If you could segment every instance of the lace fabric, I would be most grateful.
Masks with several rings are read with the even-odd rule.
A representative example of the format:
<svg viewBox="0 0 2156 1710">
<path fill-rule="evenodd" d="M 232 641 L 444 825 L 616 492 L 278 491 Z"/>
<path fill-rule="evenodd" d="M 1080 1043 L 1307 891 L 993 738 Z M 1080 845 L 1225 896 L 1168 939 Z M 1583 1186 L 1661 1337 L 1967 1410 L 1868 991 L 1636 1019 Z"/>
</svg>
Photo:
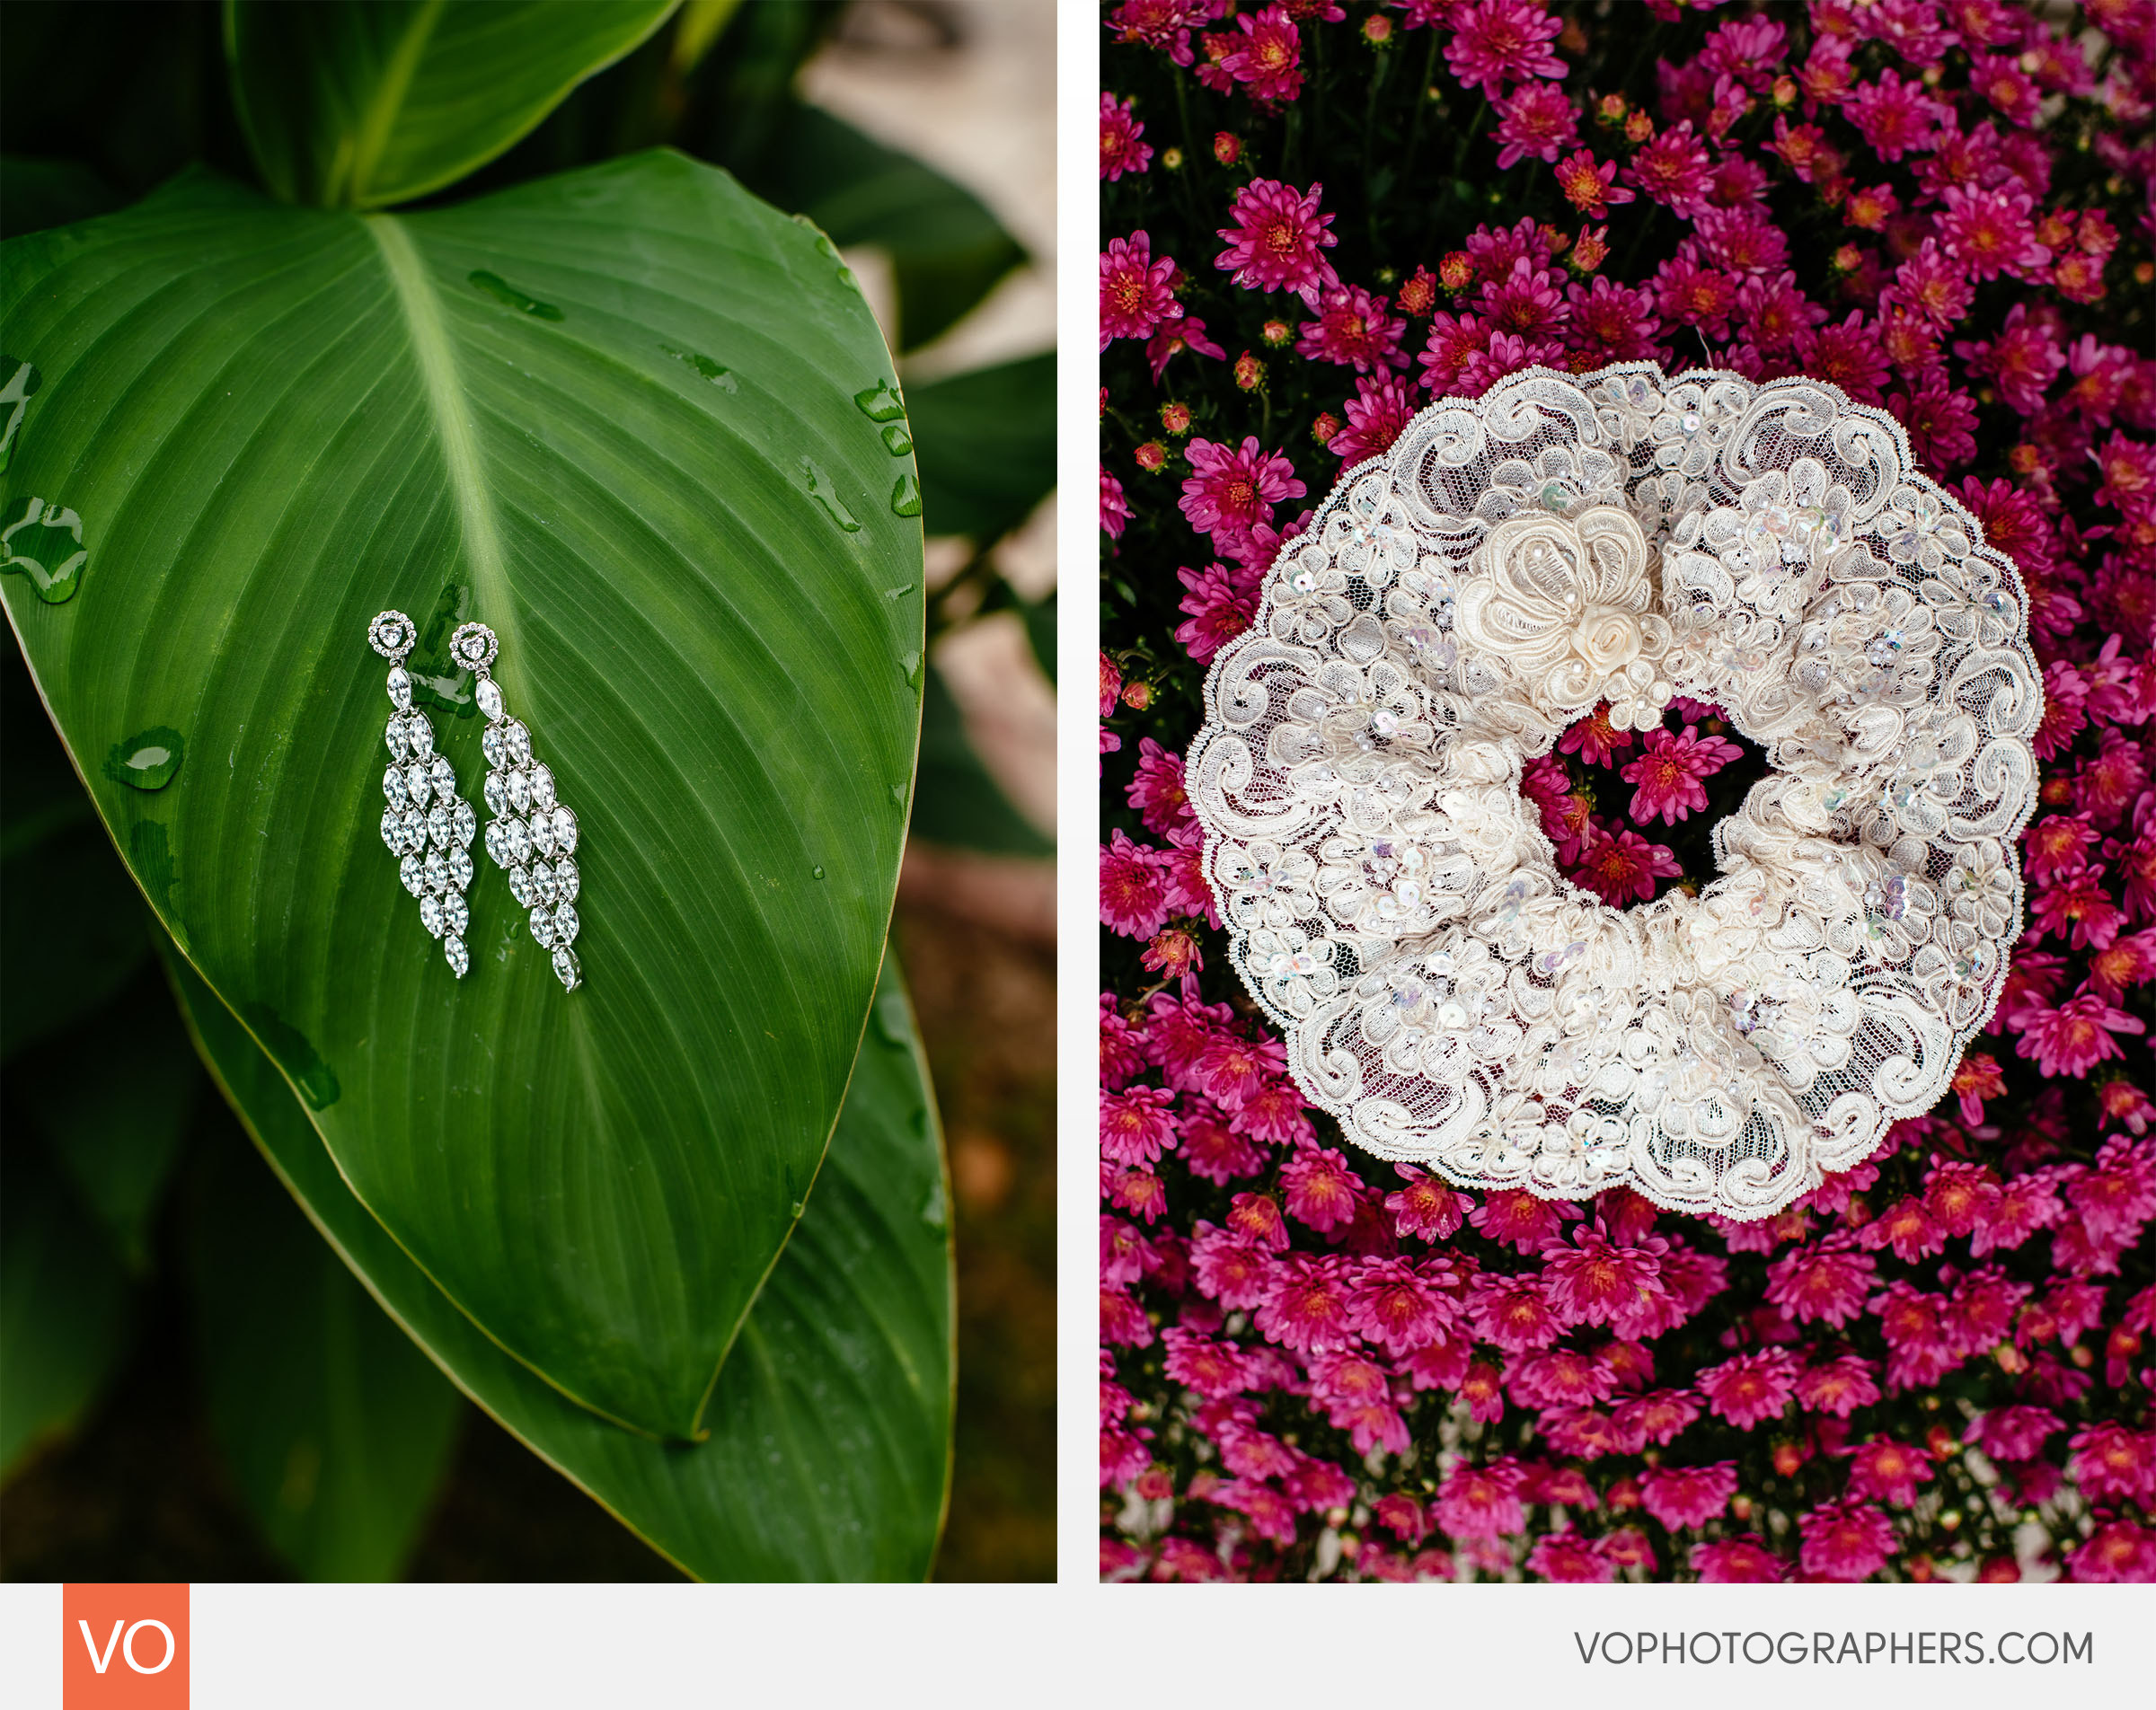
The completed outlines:
<svg viewBox="0 0 2156 1710">
<path fill-rule="evenodd" d="M 1296 1082 L 1363 1149 L 1465 1185 L 1576 1200 L 1627 1184 L 1664 1207 L 1742 1220 L 1768 1216 L 1875 1150 L 1890 1124 L 1935 1104 L 1998 1000 L 2023 907 L 2015 839 L 2036 806 L 2034 737 L 2044 707 L 2019 574 L 1957 502 L 1918 470 L 1898 422 L 1808 377 L 1768 382 L 1628 362 L 1577 377 L 1536 367 L 1422 411 L 1384 456 L 1350 470 L 1268 572 L 1255 623 L 1215 659 L 1186 780 L 1235 968 L 1284 1035 Z M 1614 725 L 1652 726 L 1675 694 L 1718 704 L 1773 767 L 1711 835 L 1719 877 L 1621 912 L 1564 879 L 1520 779 L 1568 724 L 1606 699 Z"/>
</svg>

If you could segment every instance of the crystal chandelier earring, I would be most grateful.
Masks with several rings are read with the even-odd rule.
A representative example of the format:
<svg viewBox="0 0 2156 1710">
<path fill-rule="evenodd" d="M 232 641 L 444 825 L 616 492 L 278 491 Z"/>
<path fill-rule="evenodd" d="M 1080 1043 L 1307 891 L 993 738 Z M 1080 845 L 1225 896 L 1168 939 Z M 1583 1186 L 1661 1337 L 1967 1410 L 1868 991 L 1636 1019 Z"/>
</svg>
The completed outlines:
<svg viewBox="0 0 2156 1710">
<path fill-rule="evenodd" d="M 581 886 L 576 860 L 579 830 L 574 814 L 557 800 L 552 770 L 534 757 L 528 729 L 508 712 L 499 686 L 490 676 L 499 643 L 490 627 L 475 622 L 462 625 L 451 638 L 451 657 L 476 675 L 475 701 L 489 724 L 482 743 L 490 769 L 482 792 L 490 816 L 485 833 L 486 851 L 506 873 L 516 902 L 527 910 L 531 934 L 542 949 L 551 950 L 553 971 L 568 991 L 581 984 L 580 965 L 572 947 L 580 929 L 574 903 Z"/>
<path fill-rule="evenodd" d="M 469 913 L 464 895 L 473 872 L 469 849 L 476 833 L 476 816 L 471 805 L 457 796 L 455 771 L 447 759 L 434 750 L 432 728 L 426 714 L 412 709 L 412 679 L 402 664 L 416 637 L 410 617 L 394 610 L 379 613 L 369 628 L 370 645 L 392 663 L 385 687 L 393 708 L 384 733 L 393 760 L 383 779 L 386 803 L 381 824 L 382 839 L 401 861 L 400 875 L 406 888 L 420 901 L 421 922 L 431 936 L 443 939 L 445 956 L 460 980 L 470 964 L 464 939 Z"/>
</svg>

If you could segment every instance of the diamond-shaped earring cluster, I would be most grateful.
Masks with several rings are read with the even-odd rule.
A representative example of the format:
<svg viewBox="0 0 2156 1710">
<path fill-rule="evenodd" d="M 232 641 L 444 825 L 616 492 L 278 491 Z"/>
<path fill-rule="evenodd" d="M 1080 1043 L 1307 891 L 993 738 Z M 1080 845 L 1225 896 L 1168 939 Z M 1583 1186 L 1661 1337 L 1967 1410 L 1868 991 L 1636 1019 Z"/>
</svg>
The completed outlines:
<svg viewBox="0 0 2156 1710">
<path fill-rule="evenodd" d="M 412 706 L 412 681 L 403 664 L 417 634 L 410 619 L 399 611 L 380 613 L 370 627 L 370 644 L 392 662 L 384 687 L 393 708 L 384 731 L 392 760 L 383 777 L 385 805 L 381 823 L 383 841 L 400 859 L 400 875 L 407 890 L 419 900 L 421 921 L 430 936 L 442 939 L 446 958 L 457 978 L 466 973 L 470 961 L 464 939 L 470 916 L 464 895 L 473 873 L 470 850 L 478 824 L 472 806 L 458 796 L 454 767 L 435 747 L 429 718 Z"/>
<path fill-rule="evenodd" d="M 451 636 L 450 656 L 476 676 L 475 701 L 489 722 L 482 744 L 489 769 L 482 791 L 489 814 L 483 847 L 508 877 L 509 888 L 564 988 L 574 992 L 583 982 L 574 946 L 579 932 L 579 821 L 558 798 L 552 771 L 535 756 L 527 727 L 508 715 L 500 688 L 490 673 L 499 645 L 488 626 L 466 622 Z M 417 635 L 410 618 L 387 610 L 370 625 L 369 643 L 392 663 L 386 687 L 393 710 L 385 730 L 393 762 L 385 772 L 382 837 L 400 863 L 400 877 L 420 903 L 422 925 L 444 942 L 446 958 L 459 979 L 468 969 L 466 890 L 473 874 L 472 846 L 479 828 L 473 805 L 458 797 L 454 767 L 437 749 L 427 714 L 412 709 L 412 679 L 403 665 Z"/>
</svg>

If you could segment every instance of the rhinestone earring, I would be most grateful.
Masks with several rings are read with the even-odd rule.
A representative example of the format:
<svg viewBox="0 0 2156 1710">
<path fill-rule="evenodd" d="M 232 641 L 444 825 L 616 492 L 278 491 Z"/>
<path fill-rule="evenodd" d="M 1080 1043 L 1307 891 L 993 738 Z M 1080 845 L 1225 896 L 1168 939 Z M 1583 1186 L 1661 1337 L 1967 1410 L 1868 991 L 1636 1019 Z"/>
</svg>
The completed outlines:
<svg viewBox="0 0 2156 1710">
<path fill-rule="evenodd" d="M 410 617 L 394 610 L 381 613 L 370 625 L 369 639 L 374 649 L 392 662 L 385 686 L 393 709 L 384 733 L 393 761 L 383 778 L 386 803 L 381 824 L 381 835 L 393 855 L 401 857 L 400 874 L 405 886 L 420 902 L 421 922 L 431 936 L 443 939 L 445 956 L 455 976 L 462 979 L 470 963 L 464 938 L 469 921 L 464 895 L 473 871 L 469 849 L 476 833 L 477 817 L 471 805 L 457 796 L 455 771 L 446 757 L 434 751 L 433 732 L 426 714 L 412 709 L 412 681 L 403 664 L 417 635 Z"/>
<path fill-rule="evenodd" d="M 489 724 L 482 743 L 490 769 L 482 792 L 490 816 L 485 833 L 486 851 L 506 873 L 516 902 L 526 910 L 534 941 L 551 953 L 553 970 L 567 990 L 575 991 L 582 982 L 579 964 L 572 947 L 581 927 L 574 904 L 581 886 L 575 857 L 579 842 L 576 815 L 558 801 L 551 768 L 535 759 L 527 727 L 508 714 L 499 687 L 490 675 L 499 644 L 490 627 L 474 622 L 463 625 L 451 637 L 452 658 L 476 674 L 475 701 Z"/>
</svg>

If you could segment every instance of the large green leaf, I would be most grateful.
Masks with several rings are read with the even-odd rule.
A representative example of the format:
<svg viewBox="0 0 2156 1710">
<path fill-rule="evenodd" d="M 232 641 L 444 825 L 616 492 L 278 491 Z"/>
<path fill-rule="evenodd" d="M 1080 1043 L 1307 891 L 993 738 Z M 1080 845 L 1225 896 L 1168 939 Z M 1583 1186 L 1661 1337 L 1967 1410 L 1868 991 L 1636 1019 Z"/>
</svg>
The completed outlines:
<svg viewBox="0 0 2156 1710">
<path fill-rule="evenodd" d="M 566 1400 L 478 1333 L 405 1256 L 346 1188 L 298 1104 L 239 1024 L 186 966 L 174 964 L 175 981 L 206 1058 L 270 1162 L 320 1229 L 386 1309 L 474 1401 L 685 1571 L 703 1579 L 921 1579 L 929 1570 L 948 1493 L 952 1390 L 952 1279 L 941 1133 L 911 1014 L 895 968 L 887 970 L 817 1194 L 771 1276 L 719 1380 L 703 1442 L 665 1445 L 616 1428 Z"/>
<path fill-rule="evenodd" d="M 221 1124 L 186 1198 L 199 1380 L 212 1428 L 242 1496 L 272 1543 L 306 1578 L 321 1581 L 380 1580 L 396 1576 L 417 1536 L 450 1457 L 463 1408 L 455 1389 L 381 1310 L 229 1124 Z M 271 1095 L 291 1108 L 294 1128 L 305 1135 L 305 1118 L 264 1066 Z"/>
<path fill-rule="evenodd" d="M 1047 352 L 967 372 L 909 389 L 908 408 L 918 446 L 926 530 L 933 535 L 966 535 L 983 544 L 1019 524 L 1056 486 L 1054 406 L 1056 356 Z"/>
<path fill-rule="evenodd" d="M 57 1172 L 26 1135 L 10 1135 L 0 1168 L 0 1476 L 12 1471 L 29 1451 L 67 1429 L 106 1381 L 124 1349 L 129 1315 L 128 1282 L 119 1262 Z"/>
<path fill-rule="evenodd" d="M 285 1072 L 360 1201 L 487 1333 L 580 1402 L 658 1435 L 694 1435 L 713 1376 L 814 1180 L 866 1019 L 897 879 L 916 745 L 923 616 L 917 490 L 888 352 L 827 240 L 756 201 L 720 172 L 660 152 L 406 218 L 292 210 L 200 178 L 110 218 L 21 239 L 3 251 L 7 339 L 44 372 L 6 476 L 9 506 L 44 497 L 80 516 L 91 560 L 63 604 L 10 573 L 0 594 L 102 817 L 165 927 Z M 483 772 L 470 679 L 450 670 L 442 638 L 463 617 L 490 622 L 502 642 L 495 674 L 582 823 L 584 989 L 564 994 L 490 865 L 471 886 L 473 972 L 460 983 L 421 930 L 381 839 L 384 663 L 366 646 L 367 621 L 386 605 L 414 613 L 423 635 L 411 664 L 468 798 Z"/>
<path fill-rule="evenodd" d="M 531 131 L 576 84 L 631 50 L 663 22 L 674 0 L 225 0 L 225 46 L 236 105 L 264 181 L 284 200 L 324 207 L 379 208 L 448 186 Z"/>
</svg>

